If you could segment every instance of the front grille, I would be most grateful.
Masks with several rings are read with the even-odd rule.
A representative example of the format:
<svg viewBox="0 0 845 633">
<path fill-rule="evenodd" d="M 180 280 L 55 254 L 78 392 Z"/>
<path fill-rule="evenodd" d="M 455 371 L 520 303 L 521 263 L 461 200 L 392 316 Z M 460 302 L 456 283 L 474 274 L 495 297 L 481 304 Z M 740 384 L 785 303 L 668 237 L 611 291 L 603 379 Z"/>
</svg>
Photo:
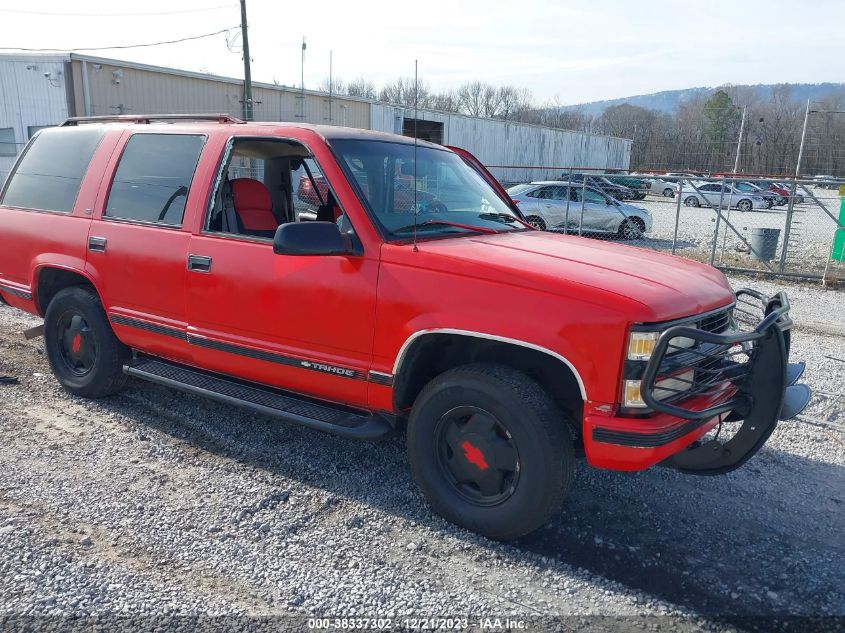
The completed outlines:
<svg viewBox="0 0 845 633">
<path fill-rule="evenodd" d="M 703 342 L 679 335 L 669 340 L 658 374 L 658 381 L 671 377 L 676 383 L 672 386 L 663 385 L 658 389 L 661 402 L 674 402 L 704 395 L 717 396 L 724 392 L 732 391 L 737 380 L 746 373 L 744 366 L 749 359 L 750 345 L 733 345 Z M 725 334 L 734 328 L 733 315 L 735 307 L 731 306 L 700 319 L 692 318 L 686 323 L 678 324 L 684 327 L 689 327 L 711 334 Z M 689 380 L 689 374 L 692 369 L 693 378 Z"/>
</svg>

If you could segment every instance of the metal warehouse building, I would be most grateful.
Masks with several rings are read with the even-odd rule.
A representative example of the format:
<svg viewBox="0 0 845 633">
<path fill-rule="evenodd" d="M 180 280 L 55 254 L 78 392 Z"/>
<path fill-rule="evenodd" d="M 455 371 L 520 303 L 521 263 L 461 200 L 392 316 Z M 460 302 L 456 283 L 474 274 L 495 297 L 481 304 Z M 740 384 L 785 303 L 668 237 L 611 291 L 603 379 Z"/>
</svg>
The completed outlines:
<svg viewBox="0 0 845 633">
<path fill-rule="evenodd" d="M 226 112 L 239 117 L 243 112 L 243 80 L 71 53 L 51 55 L 0 55 L 0 181 L 8 173 L 21 149 L 38 128 L 55 125 L 70 116 L 130 114 Z M 339 125 L 412 135 L 415 121 L 419 138 L 466 148 L 487 165 L 570 166 L 625 169 L 630 164 L 631 140 L 421 109 L 415 114 L 413 109 L 370 100 L 257 82 L 253 83 L 254 120 L 298 122 Z M 509 176 L 527 180 L 543 176 L 541 170 L 509 170 Z"/>
</svg>

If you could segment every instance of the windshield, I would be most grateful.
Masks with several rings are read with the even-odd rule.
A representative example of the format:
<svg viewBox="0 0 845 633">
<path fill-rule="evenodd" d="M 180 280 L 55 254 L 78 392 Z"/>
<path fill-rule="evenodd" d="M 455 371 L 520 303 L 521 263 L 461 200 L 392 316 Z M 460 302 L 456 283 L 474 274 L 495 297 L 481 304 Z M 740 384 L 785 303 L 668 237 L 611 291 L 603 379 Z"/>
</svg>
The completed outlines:
<svg viewBox="0 0 845 633">
<path fill-rule="evenodd" d="M 420 237 L 451 234 L 465 234 L 520 230 L 527 228 L 480 175 L 471 168 L 457 155 L 449 151 L 402 143 L 340 139 L 331 142 L 347 172 L 357 184 L 375 218 L 392 239 L 407 239 L 412 235 L 416 209 L 417 232 Z"/>
</svg>

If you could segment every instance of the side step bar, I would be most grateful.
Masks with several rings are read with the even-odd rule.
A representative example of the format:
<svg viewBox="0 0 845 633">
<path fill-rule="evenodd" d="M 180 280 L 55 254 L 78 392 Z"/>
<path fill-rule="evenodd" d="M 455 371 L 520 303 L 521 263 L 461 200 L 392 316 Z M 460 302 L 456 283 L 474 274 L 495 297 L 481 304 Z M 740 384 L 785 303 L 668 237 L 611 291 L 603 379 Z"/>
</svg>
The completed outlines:
<svg viewBox="0 0 845 633">
<path fill-rule="evenodd" d="M 394 428 L 386 418 L 342 406 L 316 402 L 281 390 L 253 383 L 248 383 L 163 360 L 144 357 L 137 357 L 123 367 L 124 372 L 132 376 L 210 398 L 222 402 L 239 406 L 289 422 L 352 439 L 371 440 L 387 434 Z"/>
</svg>

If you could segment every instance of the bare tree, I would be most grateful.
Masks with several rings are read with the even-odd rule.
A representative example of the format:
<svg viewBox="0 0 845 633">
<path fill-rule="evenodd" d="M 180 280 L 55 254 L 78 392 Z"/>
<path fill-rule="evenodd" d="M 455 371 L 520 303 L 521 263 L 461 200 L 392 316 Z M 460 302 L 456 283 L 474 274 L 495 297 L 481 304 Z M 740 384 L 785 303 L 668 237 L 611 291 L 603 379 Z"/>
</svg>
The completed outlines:
<svg viewBox="0 0 845 633">
<path fill-rule="evenodd" d="M 343 80 L 334 78 L 330 81 L 328 77 L 325 77 L 318 87 L 319 91 L 341 95 L 347 94 L 347 89 Z"/>
<path fill-rule="evenodd" d="M 378 96 L 378 92 L 374 83 L 373 82 L 362 77 L 359 77 L 349 82 L 346 87 L 346 93 L 350 96 L 372 99 L 376 99 Z"/>
</svg>

